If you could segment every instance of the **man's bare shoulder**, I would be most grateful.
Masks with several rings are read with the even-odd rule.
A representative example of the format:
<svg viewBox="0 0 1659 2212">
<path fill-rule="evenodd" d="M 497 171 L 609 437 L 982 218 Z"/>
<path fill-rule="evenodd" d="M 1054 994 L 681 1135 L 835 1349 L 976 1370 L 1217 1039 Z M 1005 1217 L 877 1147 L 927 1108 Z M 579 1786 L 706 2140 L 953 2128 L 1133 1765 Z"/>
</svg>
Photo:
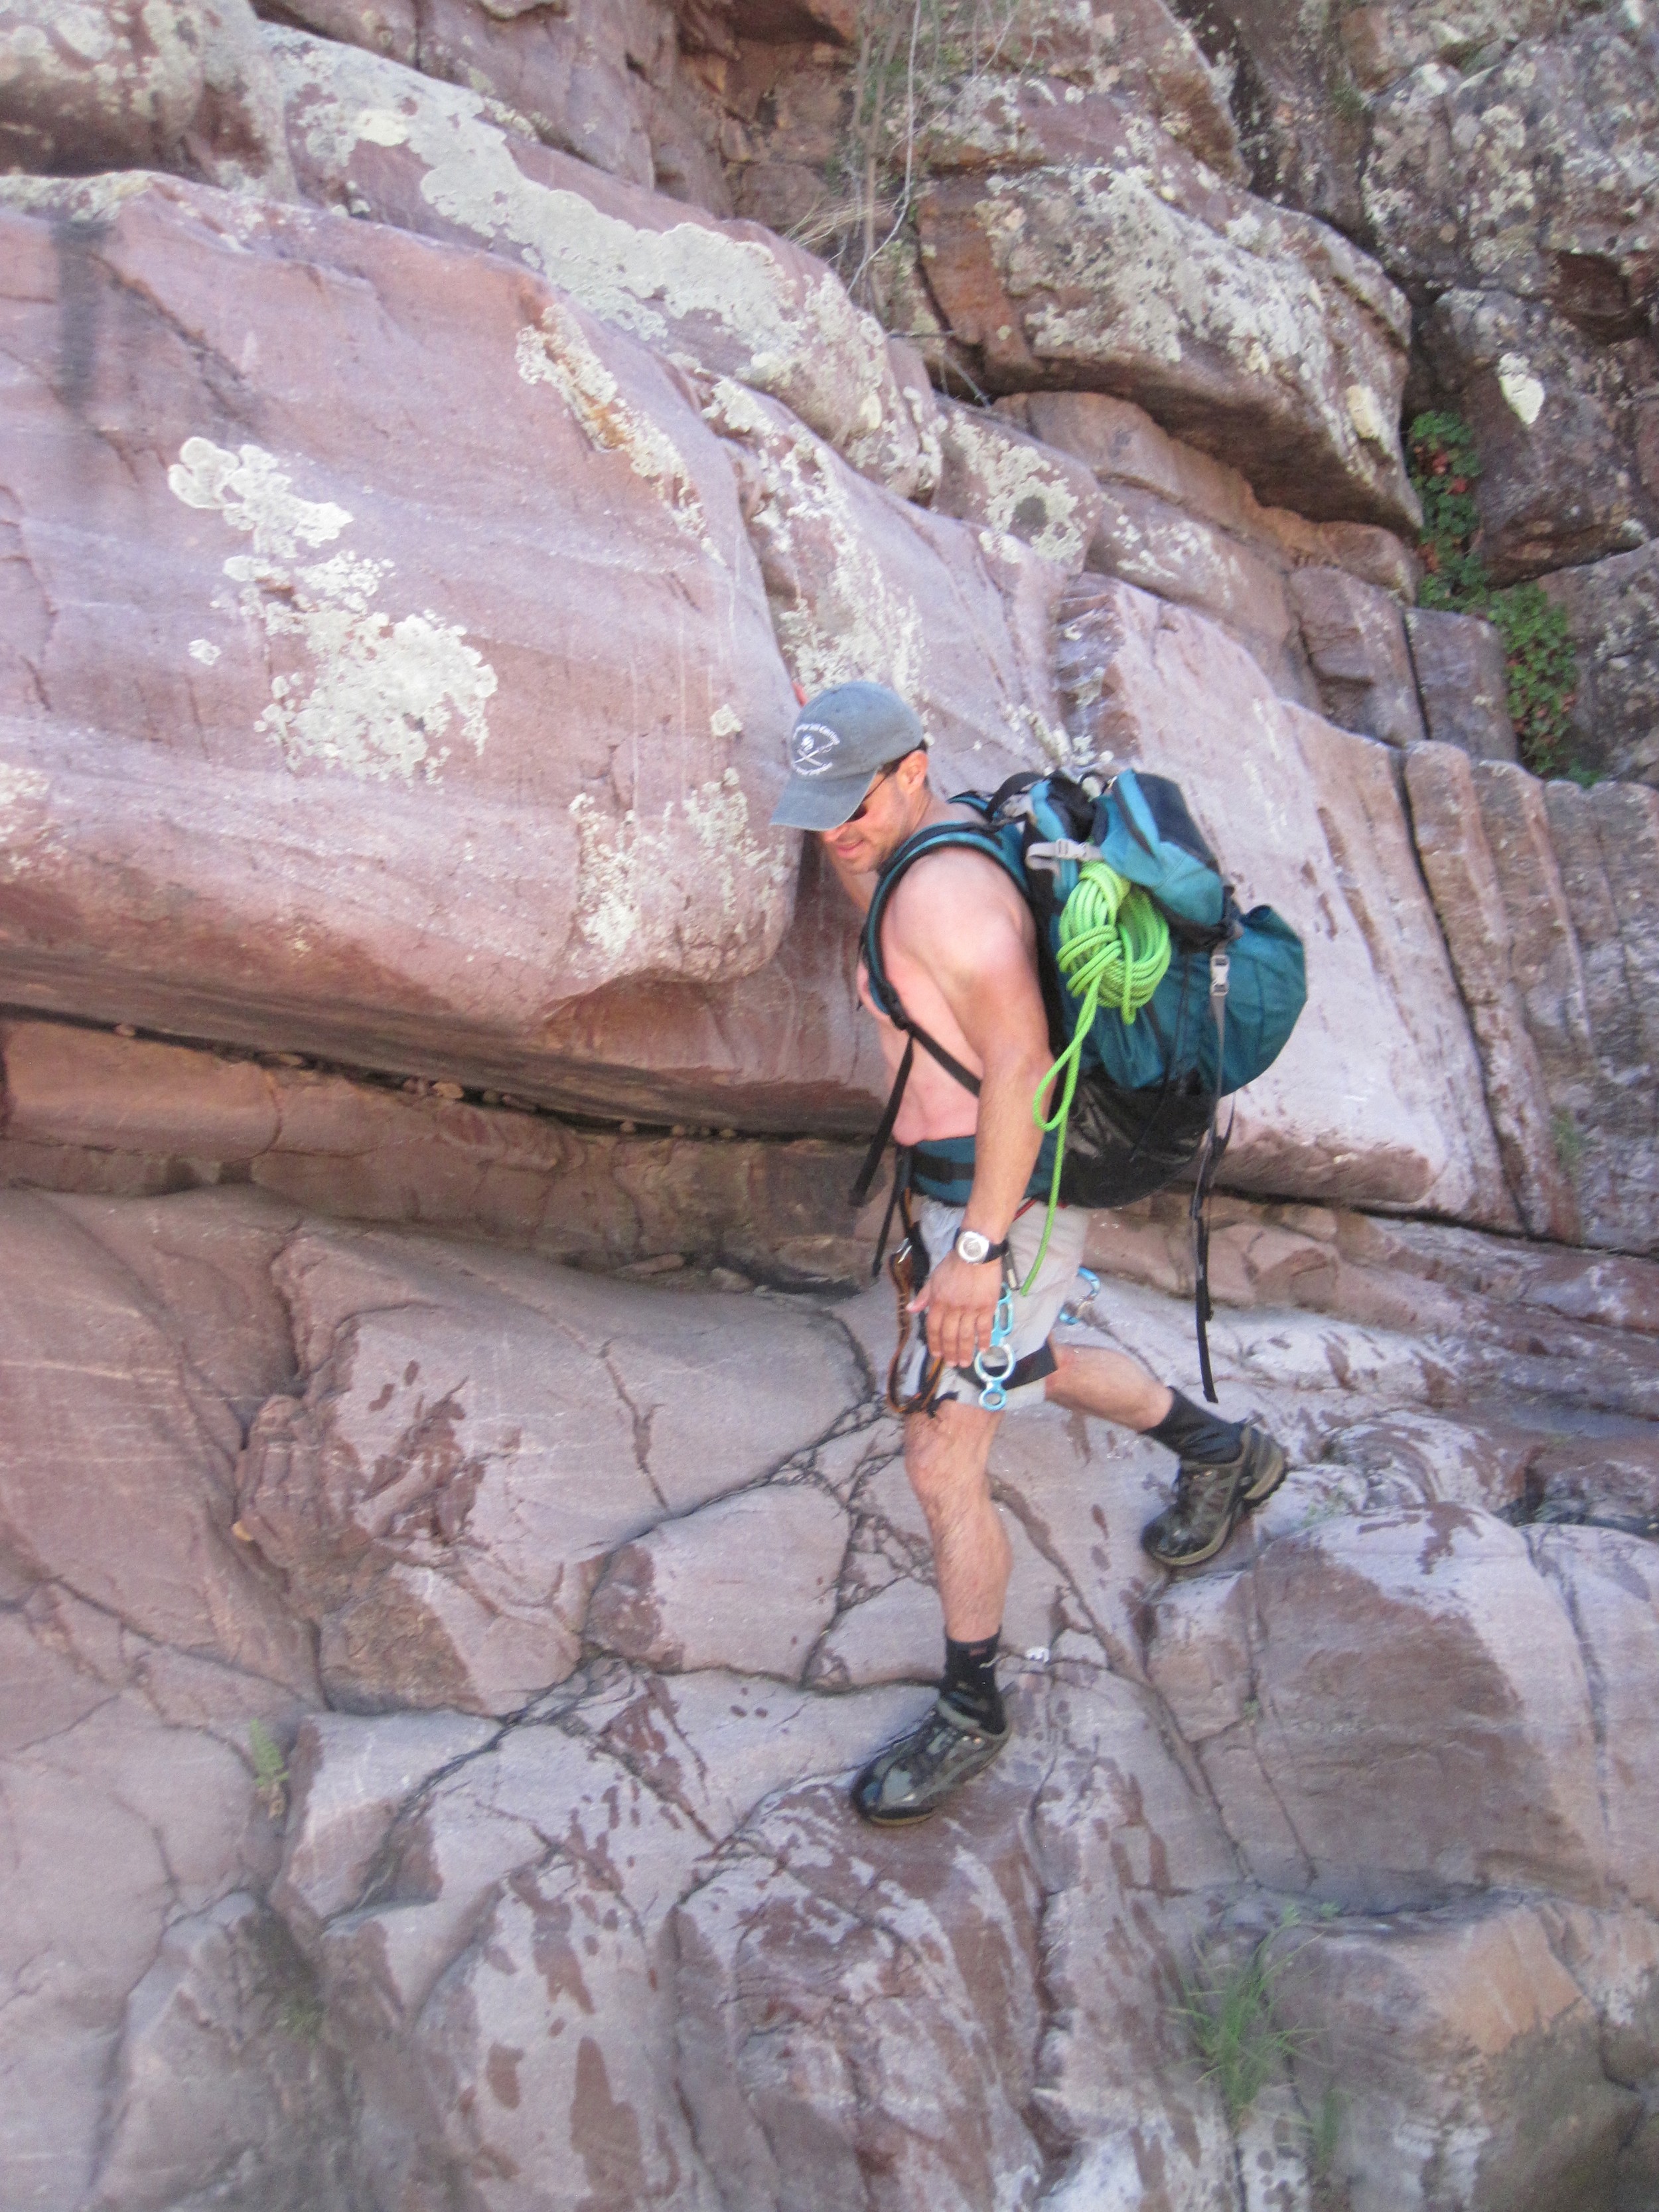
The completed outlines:
<svg viewBox="0 0 1659 2212">
<path fill-rule="evenodd" d="M 986 854 L 964 847 L 950 847 L 926 854 L 909 867 L 891 896 L 889 926 L 895 947 L 931 964 L 937 957 L 983 947 L 1012 935 L 1024 943 L 1034 942 L 1034 925 L 1023 895 L 1006 867 Z"/>
</svg>

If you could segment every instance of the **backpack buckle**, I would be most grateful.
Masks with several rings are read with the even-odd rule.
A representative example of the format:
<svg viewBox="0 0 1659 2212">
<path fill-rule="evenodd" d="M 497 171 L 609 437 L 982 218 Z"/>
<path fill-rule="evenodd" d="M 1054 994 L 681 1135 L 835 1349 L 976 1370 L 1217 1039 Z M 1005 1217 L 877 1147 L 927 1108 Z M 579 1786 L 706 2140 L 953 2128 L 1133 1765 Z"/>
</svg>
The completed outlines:
<svg viewBox="0 0 1659 2212">
<path fill-rule="evenodd" d="M 1228 994 L 1231 962 L 1228 956 L 1223 948 L 1218 947 L 1211 952 L 1209 963 L 1211 983 L 1210 994 L 1212 1000 L 1224 1000 Z"/>
<path fill-rule="evenodd" d="M 1036 866 L 1056 872 L 1062 863 L 1069 860 L 1082 863 L 1099 860 L 1103 857 L 1101 847 L 1073 840 L 1062 839 L 1048 842 L 1035 843 L 1026 848 L 1022 856 L 1028 869 Z"/>
</svg>

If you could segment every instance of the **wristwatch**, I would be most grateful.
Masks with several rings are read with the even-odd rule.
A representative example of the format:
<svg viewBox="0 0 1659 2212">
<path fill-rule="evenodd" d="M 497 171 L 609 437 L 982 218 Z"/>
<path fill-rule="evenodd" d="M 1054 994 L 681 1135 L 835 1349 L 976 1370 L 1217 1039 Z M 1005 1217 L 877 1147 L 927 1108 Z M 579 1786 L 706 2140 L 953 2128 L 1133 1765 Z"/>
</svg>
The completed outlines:
<svg viewBox="0 0 1659 2212">
<path fill-rule="evenodd" d="M 982 1232 L 964 1228 L 957 1237 L 953 1249 L 957 1255 L 968 1264 L 977 1265 L 1002 1258 L 1010 1249 L 1008 1241 L 1005 1239 L 994 1243 Z"/>
</svg>

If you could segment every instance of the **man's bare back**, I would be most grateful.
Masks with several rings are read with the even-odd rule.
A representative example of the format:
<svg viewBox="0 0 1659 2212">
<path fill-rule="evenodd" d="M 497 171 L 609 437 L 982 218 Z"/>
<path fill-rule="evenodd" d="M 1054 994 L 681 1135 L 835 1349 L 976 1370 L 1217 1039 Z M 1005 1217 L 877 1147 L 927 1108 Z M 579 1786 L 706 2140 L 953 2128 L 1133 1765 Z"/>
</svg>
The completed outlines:
<svg viewBox="0 0 1659 2212">
<path fill-rule="evenodd" d="M 1029 908 L 1005 870 L 983 855 L 957 848 L 924 857 L 906 874 L 889 908 L 884 936 L 884 961 L 893 987 L 909 1017 L 976 1076 L 984 1077 L 985 1062 L 962 1026 L 941 979 L 977 991 L 994 988 L 983 980 L 1018 962 L 1026 972 L 1030 993 L 1039 1000 L 1034 927 Z M 979 1101 L 925 1052 L 915 1060 L 893 1134 L 900 1146 L 975 1133 Z M 890 1079 L 897 1073 L 907 1038 L 878 1008 L 869 993 L 867 972 L 860 963 L 860 997 L 874 1018 Z"/>
</svg>

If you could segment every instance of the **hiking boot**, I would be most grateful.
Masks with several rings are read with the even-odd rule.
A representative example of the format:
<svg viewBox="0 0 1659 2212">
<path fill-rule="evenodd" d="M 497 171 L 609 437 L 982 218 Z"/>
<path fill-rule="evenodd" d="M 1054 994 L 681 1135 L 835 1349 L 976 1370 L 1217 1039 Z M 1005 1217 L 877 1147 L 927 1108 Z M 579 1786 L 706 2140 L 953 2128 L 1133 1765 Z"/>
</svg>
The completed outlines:
<svg viewBox="0 0 1659 2212">
<path fill-rule="evenodd" d="M 1284 1449 L 1267 1432 L 1247 1424 L 1241 1451 L 1233 1460 L 1213 1467 L 1182 1462 L 1177 1474 L 1171 1504 L 1142 1529 L 1141 1542 L 1151 1558 L 1171 1570 L 1195 1566 L 1219 1553 L 1242 1516 L 1267 1500 L 1279 1486 L 1287 1468 Z"/>
<path fill-rule="evenodd" d="M 957 1711 L 941 1698 L 913 1732 L 886 1747 L 859 1775 L 851 1792 L 854 1807 L 866 1821 L 881 1826 L 908 1825 L 927 1819 L 957 1788 L 989 1764 L 1010 1740 L 1011 1726 L 994 1732 Z"/>
</svg>

